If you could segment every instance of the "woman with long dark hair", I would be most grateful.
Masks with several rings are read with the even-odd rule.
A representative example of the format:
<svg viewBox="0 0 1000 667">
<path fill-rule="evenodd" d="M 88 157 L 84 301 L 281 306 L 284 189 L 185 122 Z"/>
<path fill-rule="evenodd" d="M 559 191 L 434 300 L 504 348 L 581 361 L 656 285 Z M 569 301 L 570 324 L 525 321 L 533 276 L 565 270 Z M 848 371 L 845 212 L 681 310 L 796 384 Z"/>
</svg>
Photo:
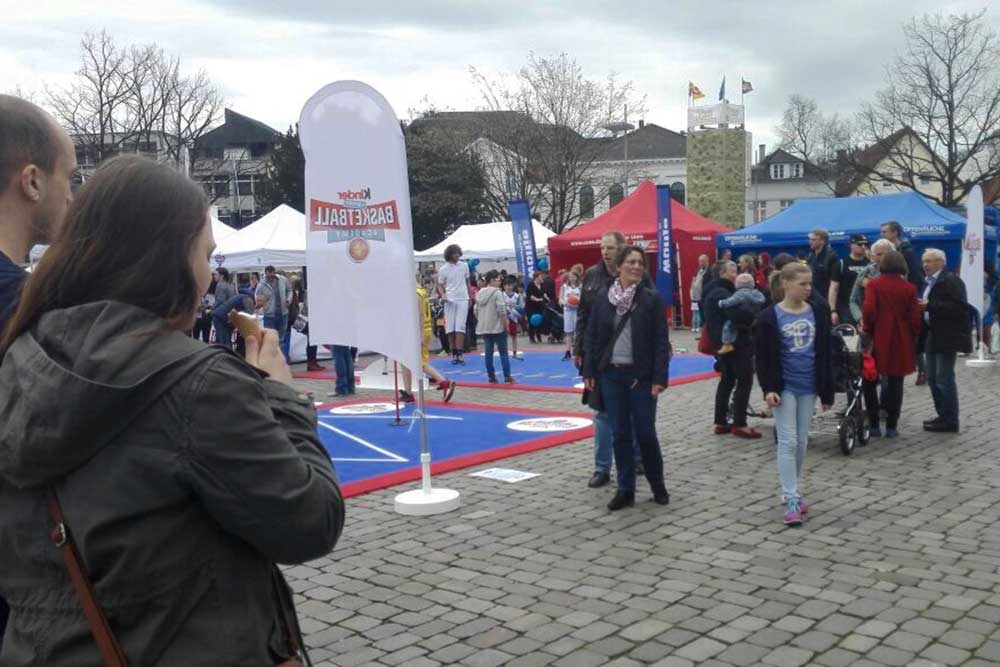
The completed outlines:
<svg viewBox="0 0 1000 667">
<path fill-rule="evenodd" d="M 646 258 L 643 249 L 637 246 L 624 246 L 617 258 L 618 275 L 613 283 L 596 294 L 588 318 L 583 346 L 584 352 L 582 374 L 589 389 L 600 393 L 604 408 L 612 424 L 614 458 L 618 473 L 618 491 L 607 507 L 613 511 L 634 505 L 636 480 L 632 433 L 634 428 L 642 459 L 643 469 L 657 504 L 669 504 L 669 495 L 665 486 L 662 455 L 655 428 L 657 398 L 667 387 L 670 346 L 665 307 L 657 292 L 640 284 L 646 273 Z"/>
<path fill-rule="evenodd" d="M 207 346 L 187 335 L 209 282 L 214 244 L 205 196 L 197 184 L 168 167 L 135 155 L 108 160 L 79 190 L 51 246 L 27 282 L 18 307 L 0 341 L 0 542 L 0 592 L 13 609 L 0 660 L 3 665 L 103 665 L 96 638 L 113 635 L 129 665 L 276 664 L 292 657 L 301 641 L 289 592 L 274 563 L 301 563 L 330 553 L 344 523 L 344 504 L 330 459 L 316 435 L 316 415 L 311 400 L 295 391 L 274 330 L 246 340 L 246 360 L 219 346 Z M 50 531 L 73 543 L 108 626 L 91 625 L 80 610 L 88 596 L 77 592 Z"/>
</svg>

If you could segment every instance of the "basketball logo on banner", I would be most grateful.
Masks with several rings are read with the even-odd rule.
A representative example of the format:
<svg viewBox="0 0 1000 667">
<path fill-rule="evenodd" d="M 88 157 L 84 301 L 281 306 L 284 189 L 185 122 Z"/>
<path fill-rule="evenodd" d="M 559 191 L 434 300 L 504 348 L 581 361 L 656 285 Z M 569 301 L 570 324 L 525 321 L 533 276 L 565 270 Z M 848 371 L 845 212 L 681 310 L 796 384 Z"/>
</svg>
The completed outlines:
<svg viewBox="0 0 1000 667">
<path fill-rule="evenodd" d="M 310 199 L 310 232 L 326 231 L 328 244 L 346 242 L 349 256 L 352 261 L 360 263 L 367 259 L 370 252 L 369 241 L 385 243 L 385 229 L 399 230 L 399 218 L 396 201 L 370 203 L 372 188 L 366 187 L 338 192 L 339 203 L 326 202 L 315 199 Z"/>
</svg>

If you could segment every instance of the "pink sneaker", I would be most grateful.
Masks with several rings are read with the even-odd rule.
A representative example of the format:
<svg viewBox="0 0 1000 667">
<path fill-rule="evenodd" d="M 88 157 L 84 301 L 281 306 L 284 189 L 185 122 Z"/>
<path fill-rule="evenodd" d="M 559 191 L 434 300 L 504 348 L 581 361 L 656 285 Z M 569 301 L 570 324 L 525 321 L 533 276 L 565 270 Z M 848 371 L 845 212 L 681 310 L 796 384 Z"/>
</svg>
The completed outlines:
<svg viewBox="0 0 1000 667">
<path fill-rule="evenodd" d="M 809 507 L 805 499 L 800 497 L 799 500 L 799 507 L 800 511 L 803 516 L 807 515 L 809 511 Z"/>
<path fill-rule="evenodd" d="M 792 499 L 787 503 L 783 521 L 786 526 L 801 526 L 803 522 L 803 513 L 801 510 L 799 502 L 797 499 Z"/>
</svg>

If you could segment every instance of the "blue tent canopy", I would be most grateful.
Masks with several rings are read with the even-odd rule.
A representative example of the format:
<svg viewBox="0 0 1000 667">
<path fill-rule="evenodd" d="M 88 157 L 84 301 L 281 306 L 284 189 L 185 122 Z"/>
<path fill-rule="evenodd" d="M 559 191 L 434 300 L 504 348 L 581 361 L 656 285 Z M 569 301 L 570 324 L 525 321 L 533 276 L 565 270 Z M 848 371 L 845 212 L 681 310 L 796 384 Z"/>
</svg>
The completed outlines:
<svg viewBox="0 0 1000 667">
<path fill-rule="evenodd" d="M 915 192 L 897 194 L 836 198 L 801 199 L 782 211 L 756 224 L 716 237 L 718 250 L 730 249 L 736 255 L 743 251 L 808 252 L 808 233 L 818 227 L 829 232 L 831 246 L 841 254 L 848 253 L 849 237 L 854 234 L 865 234 L 871 242 L 880 237 L 880 226 L 887 221 L 898 221 L 904 230 L 904 237 L 909 239 L 919 251 L 932 245 L 947 253 L 950 265 L 959 262 L 966 224 L 965 218 L 942 207 Z M 987 226 L 988 257 L 995 257 L 997 234 L 996 227 Z"/>
</svg>

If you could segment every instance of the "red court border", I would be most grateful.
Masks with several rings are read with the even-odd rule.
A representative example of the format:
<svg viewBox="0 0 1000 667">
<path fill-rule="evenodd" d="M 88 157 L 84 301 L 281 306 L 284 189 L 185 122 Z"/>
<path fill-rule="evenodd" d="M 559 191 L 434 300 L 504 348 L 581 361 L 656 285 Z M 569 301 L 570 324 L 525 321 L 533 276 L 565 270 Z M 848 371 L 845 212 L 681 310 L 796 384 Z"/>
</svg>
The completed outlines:
<svg viewBox="0 0 1000 667">
<path fill-rule="evenodd" d="M 593 436 L 595 428 L 591 426 L 529 440 L 516 444 L 450 458 L 431 464 L 431 474 L 440 474 L 558 446 Z M 413 467 L 341 485 L 343 497 L 348 498 L 421 479 L 422 472 L 419 465 Z M 584 413 L 501 406 L 488 406 L 479 404 L 432 401 L 425 401 L 425 405 L 479 410 L 491 412 L 545 416 L 557 416 L 582 417 L 593 420 L 592 414 Z M 317 411 L 340 406 L 384 401 L 370 398 L 323 404 L 316 407 Z"/>
</svg>

